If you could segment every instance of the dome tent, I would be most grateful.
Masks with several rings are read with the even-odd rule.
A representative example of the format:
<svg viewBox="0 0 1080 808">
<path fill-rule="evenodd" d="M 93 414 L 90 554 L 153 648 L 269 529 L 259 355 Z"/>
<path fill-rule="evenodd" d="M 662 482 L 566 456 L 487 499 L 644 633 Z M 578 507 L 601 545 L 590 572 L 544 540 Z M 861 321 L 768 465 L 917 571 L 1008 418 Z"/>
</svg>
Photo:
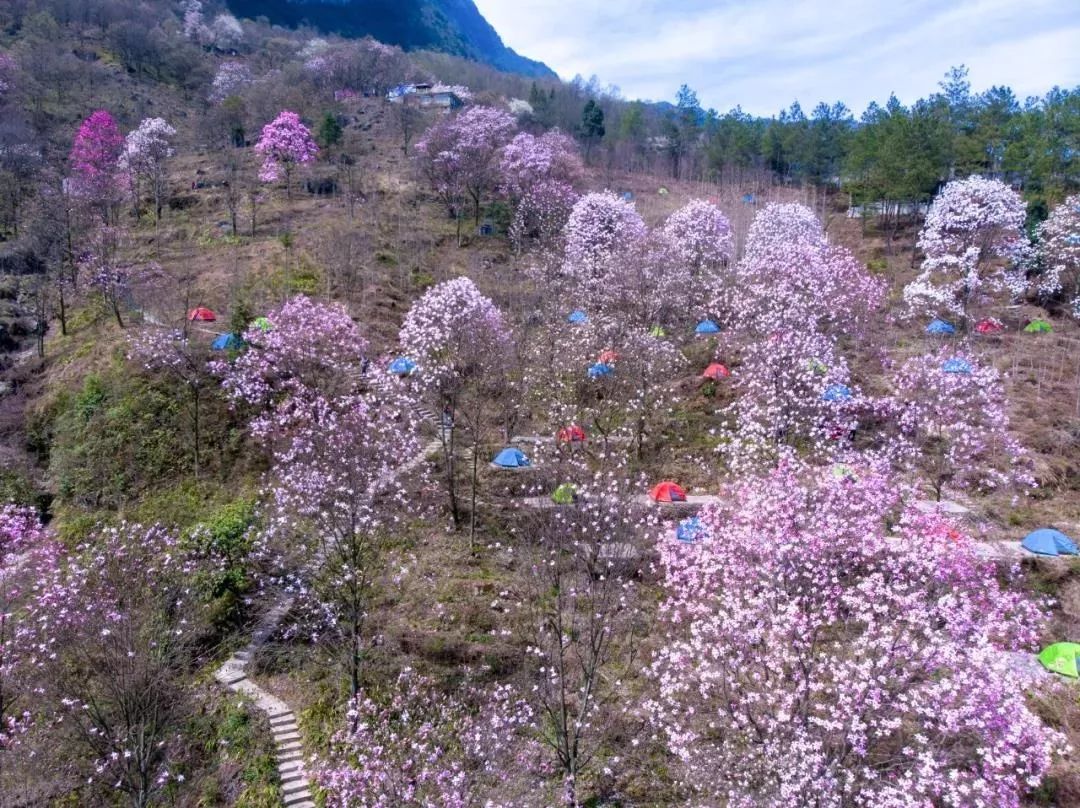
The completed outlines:
<svg viewBox="0 0 1080 808">
<path fill-rule="evenodd" d="M 676 539 L 681 542 L 686 543 L 694 543 L 706 534 L 707 528 L 698 516 L 693 516 L 679 522 L 676 529 Z"/>
<path fill-rule="evenodd" d="M 214 322 L 217 318 L 215 313 L 210 309 L 203 307 L 198 307 L 191 310 L 188 315 L 188 320 L 192 322 L 198 321 L 205 322 Z"/>
<path fill-rule="evenodd" d="M 211 345 L 212 350 L 226 351 L 231 350 L 237 351 L 242 349 L 245 345 L 244 341 L 239 335 L 231 333 L 222 334 L 215 338 Z"/>
<path fill-rule="evenodd" d="M 557 434 L 557 440 L 561 443 L 574 443 L 586 441 L 587 437 L 585 430 L 580 426 L 576 424 L 572 424 L 559 430 Z"/>
<path fill-rule="evenodd" d="M 1077 658 L 1080 654 L 1080 644 L 1068 642 L 1059 642 L 1051 645 L 1042 650 L 1038 656 L 1040 663 L 1048 670 L 1072 678 L 1080 676 L 1077 665 Z"/>
<path fill-rule="evenodd" d="M 417 364 L 407 357 L 398 357 L 389 364 L 388 371 L 393 374 L 400 376 L 406 376 L 411 375 L 417 368 Z"/>
<path fill-rule="evenodd" d="M 704 319 L 695 326 L 695 333 L 699 335 L 707 335 L 720 333 L 721 329 L 715 322 L 710 319 Z"/>
<path fill-rule="evenodd" d="M 498 453 L 493 461 L 494 465 L 501 468 L 522 468 L 530 466 L 530 461 L 521 450 L 515 447 L 507 447 Z"/>
<path fill-rule="evenodd" d="M 977 323 L 974 330 L 979 334 L 985 335 L 996 334 L 1000 333 L 1004 330 L 1004 326 L 998 321 L 992 318 L 984 318 Z"/>
<path fill-rule="evenodd" d="M 1063 533 L 1055 529 L 1049 528 L 1041 528 L 1028 534 L 1021 543 L 1023 548 L 1033 553 L 1050 556 L 1067 555 L 1076 555 L 1080 554 L 1075 543 Z"/>
<path fill-rule="evenodd" d="M 252 326 L 256 328 L 264 333 L 268 333 L 273 330 L 273 324 L 266 316 L 261 316 L 252 321 Z"/>
<path fill-rule="evenodd" d="M 575 310 L 567 318 L 568 322 L 575 324 L 587 322 L 588 318 L 586 312 L 579 310 Z"/>
<path fill-rule="evenodd" d="M 838 402 L 847 401 L 852 398 L 851 390 L 845 385 L 836 383 L 828 386 L 822 394 L 822 400 L 828 402 Z"/>
<path fill-rule="evenodd" d="M 949 322 L 939 319 L 934 319 L 926 328 L 926 334 L 945 336 L 956 334 L 956 328 Z"/>
<path fill-rule="evenodd" d="M 719 380 L 722 378 L 730 377 L 731 373 L 729 369 L 723 364 L 713 362 L 701 373 L 701 378 L 715 380 Z"/>
<path fill-rule="evenodd" d="M 1040 318 L 1038 318 L 1033 320 L 1023 329 L 1025 333 L 1050 333 L 1054 330 L 1049 322 Z"/>
<path fill-rule="evenodd" d="M 611 365 L 604 363 L 596 363 L 588 368 L 587 374 L 590 379 L 596 379 L 608 376 L 614 374 L 614 369 Z"/>
<path fill-rule="evenodd" d="M 685 490 L 675 482 L 669 481 L 665 481 L 658 484 L 651 490 L 650 497 L 657 502 L 685 502 L 687 498 Z"/>
</svg>

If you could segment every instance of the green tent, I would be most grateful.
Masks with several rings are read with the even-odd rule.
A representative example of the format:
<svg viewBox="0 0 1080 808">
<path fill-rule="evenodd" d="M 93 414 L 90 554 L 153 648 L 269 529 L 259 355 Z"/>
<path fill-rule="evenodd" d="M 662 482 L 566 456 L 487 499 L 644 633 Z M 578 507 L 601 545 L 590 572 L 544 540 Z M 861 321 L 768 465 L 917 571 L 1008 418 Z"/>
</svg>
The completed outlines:
<svg viewBox="0 0 1080 808">
<path fill-rule="evenodd" d="M 656 325 L 651 328 L 649 333 L 651 337 L 658 338 L 662 338 L 666 337 L 666 332 L 664 328 L 660 325 Z"/>
<path fill-rule="evenodd" d="M 266 316 L 260 316 L 253 321 L 251 325 L 265 333 L 269 332 L 274 328 L 271 322 Z"/>
<path fill-rule="evenodd" d="M 1080 653 L 1080 644 L 1069 642 L 1061 642 L 1050 645 L 1039 654 L 1038 659 L 1048 670 L 1073 678 L 1080 677 L 1077 665 L 1077 658 Z"/>
<path fill-rule="evenodd" d="M 815 358 L 809 361 L 807 365 L 808 370 L 817 375 L 824 375 L 827 373 L 828 369 L 825 364 Z"/>
<path fill-rule="evenodd" d="M 557 487 L 551 495 L 552 501 L 559 505 L 567 505 L 572 504 L 576 501 L 577 493 L 576 487 L 572 484 L 568 483 L 563 483 Z"/>
<path fill-rule="evenodd" d="M 1029 333 L 1049 333 L 1053 331 L 1051 324 L 1045 320 L 1041 319 L 1035 319 L 1028 324 L 1024 329 L 1024 332 Z"/>
</svg>

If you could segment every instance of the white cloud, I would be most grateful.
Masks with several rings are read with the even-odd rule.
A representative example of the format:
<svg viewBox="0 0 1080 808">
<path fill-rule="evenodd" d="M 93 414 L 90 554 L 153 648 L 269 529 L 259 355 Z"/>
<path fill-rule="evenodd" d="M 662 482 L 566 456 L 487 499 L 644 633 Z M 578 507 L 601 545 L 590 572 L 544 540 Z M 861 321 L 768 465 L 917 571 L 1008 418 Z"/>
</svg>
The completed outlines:
<svg viewBox="0 0 1080 808">
<path fill-rule="evenodd" d="M 477 5 L 509 45 L 525 55 L 547 62 L 564 77 L 597 75 L 603 83 L 617 84 L 628 97 L 672 99 L 678 86 L 685 82 L 696 89 L 704 104 L 725 110 L 737 104 L 756 114 L 772 114 L 797 98 L 807 108 L 821 100 L 842 100 L 859 113 L 870 100 L 884 101 L 893 90 L 906 103 L 932 92 L 949 65 L 968 64 L 975 89 L 1008 83 L 1020 96 L 1043 93 L 1053 85 L 1072 86 L 1080 82 L 1080 5 L 1060 0 L 958 0 L 948 5 L 937 0 L 816 0 L 632 0 L 618 3 L 593 0 L 477 0 Z"/>
</svg>

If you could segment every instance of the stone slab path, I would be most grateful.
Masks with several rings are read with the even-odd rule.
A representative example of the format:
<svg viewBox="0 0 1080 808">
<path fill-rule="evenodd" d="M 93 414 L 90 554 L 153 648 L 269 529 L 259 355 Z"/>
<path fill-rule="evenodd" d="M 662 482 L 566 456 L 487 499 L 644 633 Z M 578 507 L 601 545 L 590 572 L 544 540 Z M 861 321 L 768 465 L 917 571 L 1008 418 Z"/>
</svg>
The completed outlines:
<svg viewBox="0 0 1080 808">
<path fill-rule="evenodd" d="M 309 779 L 305 771 L 301 736 L 294 712 L 287 703 L 263 689 L 248 677 L 248 668 L 254 655 L 273 633 L 293 604 L 293 597 L 283 594 L 266 613 L 253 632 L 247 645 L 228 658 L 215 673 L 215 678 L 228 689 L 245 695 L 268 717 L 275 746 L 275 756 L 280 778 L 283 803 L 286 808 L 316 808 Z M 376 488 L 391 481 L 394 477 L 410 472 L 422 464 L 432 455 L 442 450 L 444 434 L 427 443 L 419 452 L 374 484 Z M 432 412 L 418 409 L 417 415 L 434 426 L 441 433 L 443 428 Z"/>
</svg>

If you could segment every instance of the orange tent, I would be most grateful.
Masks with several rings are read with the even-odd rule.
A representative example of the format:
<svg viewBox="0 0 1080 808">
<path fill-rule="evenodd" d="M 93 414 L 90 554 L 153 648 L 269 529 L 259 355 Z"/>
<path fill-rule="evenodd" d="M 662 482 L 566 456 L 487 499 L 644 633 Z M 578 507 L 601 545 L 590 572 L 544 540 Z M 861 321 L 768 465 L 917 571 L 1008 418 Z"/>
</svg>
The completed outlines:
<svg viewBox="0 0 1080 808">
<path fill-rule="evenodd" d="M 665 481 L 658 484 L 651 490 L 650 495 L 655 502 L 685 502 L 687 497 L 684 489 L 676 483 L 669 481 Z"/>
<path fill-rule="evenodd" d="M 701 373 L 701 378 L 716 380 L 723 378 L 729 377 L 731 374 L 730 370 L 724 365 L 720 363 L 712 363 Z"/>
<path fill-rule="evenodd" d="M 603 351 L 599 356 L 598 362 L 604 364 L 613 364 L 621 357 L 613 350 L 608 349 Z"/>
<path fill-rule="evenodd" d="M 188 321 L 195 321 L 214 322 L 217 318 L 215 313 L 208 308 L 200 307 L 190 310 L 188 317 Z"/>
<path fill-rule="evenodd" d="M 559 442 L 565 443 L 584 442 L 587 437 L 585 431 L 580 425 L 572 424 L 559 430 L 557 434 L 557 438 Z"/>
</svg>

